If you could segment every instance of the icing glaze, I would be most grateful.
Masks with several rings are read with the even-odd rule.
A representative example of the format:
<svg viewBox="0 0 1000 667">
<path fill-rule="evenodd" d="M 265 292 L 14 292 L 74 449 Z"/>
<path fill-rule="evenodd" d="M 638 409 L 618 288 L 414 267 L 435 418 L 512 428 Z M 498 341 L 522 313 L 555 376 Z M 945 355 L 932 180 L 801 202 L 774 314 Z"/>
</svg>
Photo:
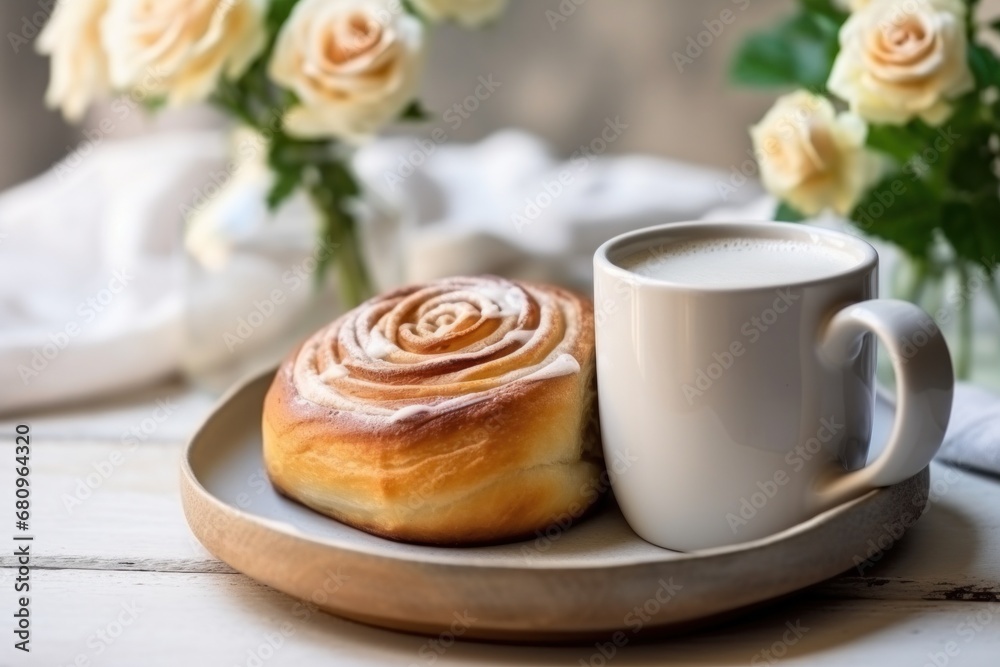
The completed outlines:
<svg viewBox="0 0 1000 667">
<path fill-rule="evenodd" d="M 538 382 L 582 371 L 573 353 L 582 334 L 580 303 L 559 290 L 520 285 L 499 278 L 453 278 L 413 287 L 388 295 L 385 300 L 373 299 L 311 336 L 303 345 L 293 363 L 292 375 L 299 397 L 326 408 L 335 409 L 372 425 L 401 422 L 424 416 L 429 418 L 488 399 L 518 382 Z M 524 315 L 530 307 L 534 313 L 530 328 L 507 330 L 514 322 L 506 321 L 502 334 L 483 336 L 481 328 L 485 314 Z M 444 332 L 449 336 L 447 352 L 432 344 Z M 344 364 L 349 358 L 350 372 Z"/>
<path fill-rule="evenodd" d="M 333 364 L 325 369 L 325 371 L 321 374 L 320 379 L 326 381 L 347 377 L 349 374 L 348 369 L 344 366 L 340 364 Z"/>
<path fill-rule="evenodd" d="M 476 288 L 476 291 L 492 301 L 497 307 L 497 311 L 483 312 L 484 316 L 504 317 L 518 315 L 525 305 L 524 295 L 518 287 L 511 284 L 504 286 L 492 285 L 488 284 Z"/>
<path fill-rule="evenodd" d="M 524 344 L 530 342 L 535 334 L 535 330 L 513 330 L 505 333 L 504 339 L 511 340 Z"/>
<path fill-rule="evenodd" d="M 556 358 L 552 362 L 542 366 L 520 379 L 524 381 L 536 381 L 555 378 L 580 372 L 581 368 L 576 358 L 569 354 L 563 353 Z"/>
<path fill-rule="evenodd" d="M 365 346 L 365 351 L 368 356 L 375 359 L 384 359 L 397 349 L 397 346 L 385 338 L 381 332 L 376 329 L 370 332 L 370 336 Z"/>
<path fill-rule="evenodd" d="M 434 411 L 436 409 L 427 405 L 415 404 L 398 409 L 391 415 L 390 420 L 394 422 L 399 422 L 416 415 Z"/>
</svg>

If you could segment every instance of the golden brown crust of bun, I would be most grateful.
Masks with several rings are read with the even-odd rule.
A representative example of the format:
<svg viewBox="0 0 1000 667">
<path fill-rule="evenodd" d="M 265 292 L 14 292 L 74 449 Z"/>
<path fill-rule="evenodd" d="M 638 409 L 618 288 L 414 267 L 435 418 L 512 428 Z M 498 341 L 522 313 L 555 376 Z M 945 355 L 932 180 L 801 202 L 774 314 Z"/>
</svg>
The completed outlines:
<svg viewBox="0 0 1000 667">
<path fill-rule="evenodd" d="M 489 278 L 454 278 L 421 286 L 404 288 L 365 303 L 317 333 L 285 359 L 266 397 L 263 416 L 264 461 L 271 480 L 282 493 L 346 524 L 395 540 L 438 544 L 471 544 L 513 540 L 581 516 L 600 495 L 602 467 L 597 439 L 594 370 L 593 310 L 589 301 L 561 288 Z"/>
</svg>

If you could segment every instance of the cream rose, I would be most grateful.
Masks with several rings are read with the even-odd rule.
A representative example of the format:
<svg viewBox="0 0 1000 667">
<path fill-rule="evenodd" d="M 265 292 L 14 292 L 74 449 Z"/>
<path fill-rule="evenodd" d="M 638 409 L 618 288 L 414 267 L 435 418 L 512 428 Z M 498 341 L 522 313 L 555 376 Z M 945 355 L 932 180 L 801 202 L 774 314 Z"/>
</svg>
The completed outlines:
<svg viewBox="0 0 1000 667">
<path fill-rule="evenodd" d="M 403 12 L 393 12 L 387 0 L 302 0 L 295 8 L 279 34 L 269 67 L 271 78 L 297 95 L 299 104 L 288 111 L 284 120 L 285 129 L 292 135 L 307 138 L 338 137 L 356 141 L 374 133 L 380 127 L 396 118 L 414 98 L 418 87 L 423 58 L 423 29 L 418 19 Z"/>
<path fill-rule="evenodd" d="M 840 49 L 828 82 L 829 90 L 848 102 L 852 110 L 870 122 L 903 124 L 917 116 L 937 126 L 952 113 L 948 101 L 973 89 L 974 81 L 966 60 L 967 41 L 964 23 L 965 7 L 962 0 L 875 0 L 849 17 L 840 30 Z"/>
<path fill-rule="evenodd" d="M 101 24 L 102 38 L 109 61 L 111 82 L 116 88 L 139 90 L 152 96 L 164 95 L 170 104 L 177 105 L 200 101 L 214 90 L 221 75 L 234 78 L 242 74 L 264 47 L 266 38 L 260 0 L 109 0 L 108 11 Z"/>
<path fill-rule="evenodd" d="M 100 21 L 107 8 L 108 0 L 62 0 L 56 7 L 37 43 L 39 52 L 51 57 L 51 74 L 45 102 L 52 108 L 60 108 L 69 121 L 79 121 L 95 97 L 109 91 L 108 68 L 100 37 Z"/>
<path fill-rule="evenodd" d="M 800 91 L 780 98 L 759 123 L 751 128 L 751 136 L 760 167 L 762 181 L 768 190 L 804 214 L 812 216 L 830 208 L 842 215 L 849 214 L 866 190 L 879 178 L 881 161 L 864 147 L 867 131 L 866 123 L 849 111 L 837 115 L 830 100 Z"/>
<path fill-rule="evenodd" d="M 454 20 L 468 27 L 476 27 L 486 23 L 498 17 L 506 7 L 507 0 L 411 0 L 413 5 L 421 15 L 435 21 Z"/>
</svg>

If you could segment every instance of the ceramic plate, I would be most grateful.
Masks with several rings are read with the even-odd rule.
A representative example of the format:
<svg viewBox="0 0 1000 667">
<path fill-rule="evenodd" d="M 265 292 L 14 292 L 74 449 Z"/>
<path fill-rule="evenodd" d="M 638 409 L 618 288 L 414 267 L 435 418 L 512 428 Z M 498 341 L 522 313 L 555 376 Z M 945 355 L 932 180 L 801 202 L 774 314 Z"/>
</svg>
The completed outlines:
<svg viewBox="0 0 1000 667">
<path fill-rule="evenodd" d="M 647 543 L 632 533 L 612 499 L 595 515 L 566 530 L 552 530 L 532 541 L 490 547 L 450 548 L 407 545 L 379 538 L 346 526 L 278 495 L 269 484 L 262 468 L 260 429 L 262 401 L 274 371 L 238 386 L 223 399 L 190 442 L 182 470 L 182 494 L 186 517 L 195 535 L 217 557 L 252 578 L 342 617 L 387 628 L 432 635 L 444 633 L 485 640 L 529 642 L 592 641 L 620 631 L 626 636 L 679 630 L 780 597 L 848 570 L 867 554 L 869 540 L 878 542 L 886 523 L 906 524 L 902 518 L 923 507 L 929 484 L 928 470 L 896 486 L 877 490 L 779 534 L 753 543 L 692 553 L 670 552 Z M 892 404 L 881 398 L 876 409 L 874 442 L 883 442 L 893 419 Z"/>
</svg>

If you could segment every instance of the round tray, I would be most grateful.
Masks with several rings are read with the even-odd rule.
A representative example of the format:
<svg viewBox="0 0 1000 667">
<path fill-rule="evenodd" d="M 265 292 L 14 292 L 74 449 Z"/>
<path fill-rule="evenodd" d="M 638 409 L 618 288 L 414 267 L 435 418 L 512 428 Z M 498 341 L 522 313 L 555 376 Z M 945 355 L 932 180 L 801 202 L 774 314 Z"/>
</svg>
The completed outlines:
<svg viewBox="0 0 1000 667">
<path fill-rule="evenodd" d="M 532 541 L 488 547 L 460 548 L 417 546 L 390 541 L 350 528 L 277 494 L 268 481 L 262 465 L 260 430 L 262 400 L 273 376 L 273 370 L 236 387 L 225 396 L 190 442 L 182 468 L 182 499 L 187 520 L 195 535 L 215 556 L 254 579 L 339 616 L 369 624 L 415 633 L 509 642 L 557 642 L 592 641 L 622 633 L 626 637 L 686 629 L 790 593 L 850 569 L 867 556 L 871 541 L 877 544 L 889 524 L 906 527 L 924 507 L 929 485 L 928 469 L 899 485 L 874 491 L 779 534 L 750 543 L 692 553 L 676 553 L 647 543 L 633 533 L 612 500 L 593 516 L 564 531 L 554 529 Z M 893 405 L 882 398 L 877 402 L 873 440 L 881 443 L 892 422 Z"/>
</svg>

